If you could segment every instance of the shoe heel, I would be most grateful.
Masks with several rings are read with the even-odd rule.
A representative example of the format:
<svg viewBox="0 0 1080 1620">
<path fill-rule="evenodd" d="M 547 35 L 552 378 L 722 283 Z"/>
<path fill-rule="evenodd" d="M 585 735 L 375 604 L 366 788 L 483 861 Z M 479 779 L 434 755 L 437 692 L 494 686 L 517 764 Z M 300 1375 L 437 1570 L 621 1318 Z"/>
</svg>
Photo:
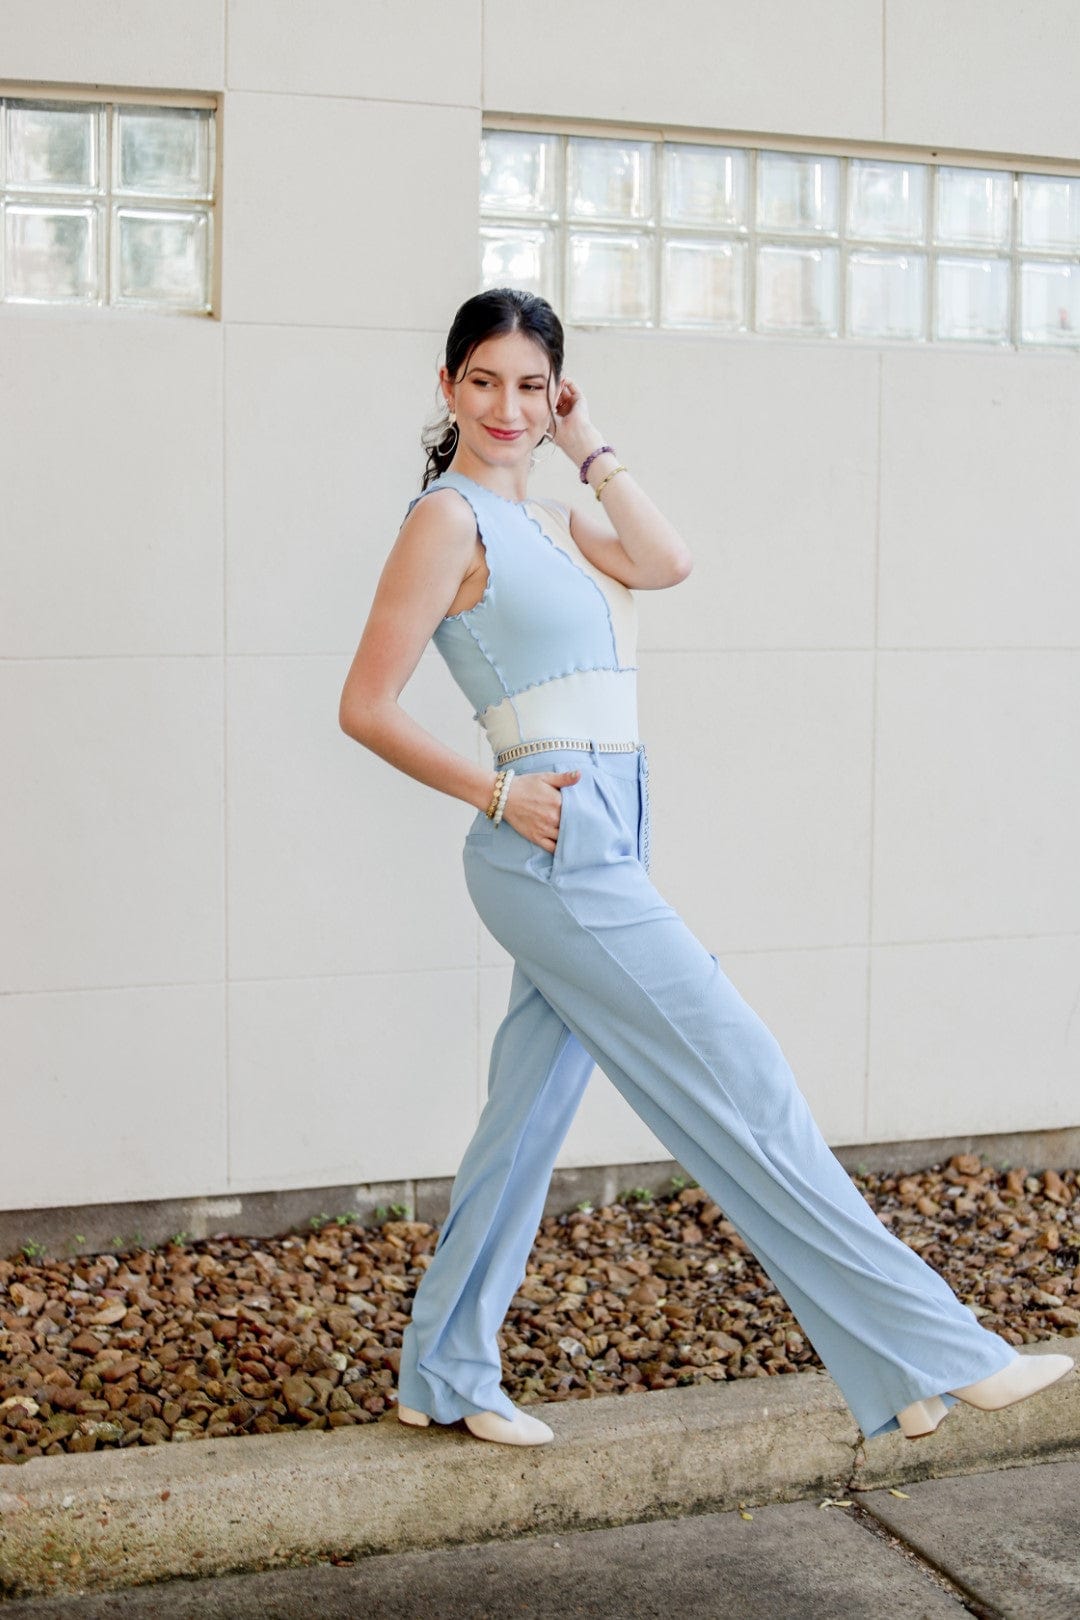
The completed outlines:
<svg viewBox="0 0 1080 1620">
<path fill-rule="evenodd" d="M 431 1419 L 429 1415 L 398 1403 L 397 1408 L 398 1420 L 411 1426 L 426 1427 L 430 1425 Z"/>
<path fill-rule="evenodd" d="M 916 1439 L 933 1433 L 947 1414 L 949 1409 L 939 1397 L 935 1396 L 912 1403 L 897 1414 L 897 1420 L 901 1431 L 906 1438 Z"/>
</svg>

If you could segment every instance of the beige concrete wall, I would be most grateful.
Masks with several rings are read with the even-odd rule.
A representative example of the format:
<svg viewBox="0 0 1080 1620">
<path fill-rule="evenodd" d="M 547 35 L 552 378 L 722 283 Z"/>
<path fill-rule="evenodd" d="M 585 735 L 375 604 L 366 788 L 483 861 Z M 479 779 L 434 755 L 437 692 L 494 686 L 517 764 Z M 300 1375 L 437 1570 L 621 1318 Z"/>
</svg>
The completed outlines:
<svg viewBox="0 0 1080 1620">
<path fill-rule="evenodd" d="M 449 315 L 476 285 L 476 147 L 484 110 L 1080 158 L 1071 84 L 1080 36 L 1080 6 L 811 4 L 549 3 L 541 17 L 518 0 L 320 3 L 318 27 L 298 0 L 209 0 L 147 9 L 133 0 L 8 0 L 0 26 L 0 70 L 12 80 L 223 92 L 222 308 L 216 320 L 0 307 L 0 477 L 8 593 L 0 608 L 0 744 L 17 790 L 0 801 L 0 853 L 6 893 L 0 1022 L 9 1141 L 0 1208 L 311 1187 L 453 1174 L 485 1096 L 487 1051 L 507 996 L 510 961 L 475 919 L 461 877 L 460 842 L 472 808 L 423 789 L 341 735 L 336 702 L 383 559 L 420 474 L 419 436 Z M 780 1037 L 826 1135 L 834 1144 L 1076 1125 L 1080 1071 L 1080 549 L 1077 544 L 1079 384 L 1071 356 L 600 331 L 570 333 L 568 360 L 604 429 L 689 537 L 697 566 L 677 589 L 641 594 L 641 721 L 652 764 L 654 878 Z M 648 1160 L 666 1153 L 598 1073 L 560 1159 L 565 1166 Z M 432 647 L 402 700 L 429 729 L 480 760 L 487 749 Z M 572 468 L 551 463 L 535 486 L 578 499 Z"/>
</svg>

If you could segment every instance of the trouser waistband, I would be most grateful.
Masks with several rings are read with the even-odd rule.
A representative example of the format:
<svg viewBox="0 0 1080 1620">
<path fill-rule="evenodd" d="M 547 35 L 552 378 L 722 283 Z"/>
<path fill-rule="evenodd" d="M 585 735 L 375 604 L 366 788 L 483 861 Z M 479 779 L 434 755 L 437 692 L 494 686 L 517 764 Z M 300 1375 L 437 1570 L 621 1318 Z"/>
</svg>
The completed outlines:
<svg viewBox="0 0 1080 1620">
<path fill-rule="evenodd" d="M 650 867 L 650 819 L 649 764 L 645 743 L 638 741 L 615 742 L 576 738 L 547 738 L 532 740 L 511 746 L 495 753 L 495 765 L 498 770 L 513 760 L 537 753 L 566 749 L 603 752 L 628 752 L 638 754 L 638 774 L 641 798 L 641 820 L 639 832 L 639 854 L 647 873 Z"/>
<path fill-rule="evenodd" d="M 644 745 L 636 741 L 615 742 L 576 738 L 547 738 L 532 740 L 508 747 L 497 752 L 495 756 L 495 764 L 497 768 L 530 754 L 558 749 L 576 749 L 588 751 L 617 752 L 635 752 Z"/>
</svg>

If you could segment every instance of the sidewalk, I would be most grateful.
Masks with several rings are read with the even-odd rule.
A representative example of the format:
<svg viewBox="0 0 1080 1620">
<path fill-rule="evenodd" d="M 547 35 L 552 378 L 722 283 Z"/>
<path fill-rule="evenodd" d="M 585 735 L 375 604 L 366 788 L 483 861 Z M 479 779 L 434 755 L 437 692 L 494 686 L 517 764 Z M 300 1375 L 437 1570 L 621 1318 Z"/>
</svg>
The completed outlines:
<svg viewBox="0 0 1080 1620">
<path fill-rule="evenodd" d="M 822 1371 L 543 1406 L 557 1439 L 550 1447 L 516 1448 L 485 1444 L 454 1428 L 408 1430 L 391 1413 L 375 1424 L 303 1434 L 269 1435 L 35 1459 L 0 1471 L 0 1590 L 12 1597 L 98 1591 L 177 1577 L 279 1569 L 322 1559 L 409 1552 L 544 1533 L 552 1535 L 784 1502 L 818 1502 L 940 1477 L 976 1474 L 1080 1453 L 1080 1374 L 1002 1412 L 984 1415 L 958 1403 L 935 1434 L 913 1443 L 896 1434 L 864 1444 L 833 1381 Z M 1075 1336 L 1028 1346 L 1023 1353 L 1078 1353 Z M 1007 1472 L 1000 1476 L 1010 1501 L 1018 1495 Z M 821 1524 L 843 1510 L 821 1512 Z"/>
<path fill-rule="evenodd" d="M 509 1614 L 529 1620 L 671 1620 L 866 1620 L 870 1615 L 905 1620 L 1066 1620 L 1080 1613 L 1080 1555 L 1075 1532 L 1080 1459 L 916 1483 L 901 1493 L 882 1488 L 844 1498 L 650 1521 L 601 1530 L 533 1534 L 505 1542 L 370 1557 L 354 1563 L 186 1581 L 93 1596 L 18 1602 L 2 1612 L 12 1620 L 311 1620 L 429 1620 L 504 1620 Z"/>
</svg>

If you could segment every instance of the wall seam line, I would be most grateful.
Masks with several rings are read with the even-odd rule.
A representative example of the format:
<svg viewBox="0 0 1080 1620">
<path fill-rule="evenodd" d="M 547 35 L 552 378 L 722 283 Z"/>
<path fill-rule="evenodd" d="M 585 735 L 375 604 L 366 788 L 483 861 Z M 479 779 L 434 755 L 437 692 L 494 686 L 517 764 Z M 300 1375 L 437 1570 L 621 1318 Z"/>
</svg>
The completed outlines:
<svg viewBox="0 0 1080 1620">
<path fill-rule="evenodd" d="M 883 355 L 878 355 L 876 429 L 876 479 L 874 529 L 874 582 L 873 591 L 874 649 L 872 654 L 869 807 L 869 847 L 867 909 L 866 997 L 865 1012 L 866 1022 L 862 1110 L 862 1132 L 864 1139 L 868 1135 L 871 1104 L 871 1061 L 873 1042 L 874 904 L 874 882 L 876 851 L 876 793 L 878 749 L 879 689 L 879 642 L 883 453 Z"/>
</svg>

